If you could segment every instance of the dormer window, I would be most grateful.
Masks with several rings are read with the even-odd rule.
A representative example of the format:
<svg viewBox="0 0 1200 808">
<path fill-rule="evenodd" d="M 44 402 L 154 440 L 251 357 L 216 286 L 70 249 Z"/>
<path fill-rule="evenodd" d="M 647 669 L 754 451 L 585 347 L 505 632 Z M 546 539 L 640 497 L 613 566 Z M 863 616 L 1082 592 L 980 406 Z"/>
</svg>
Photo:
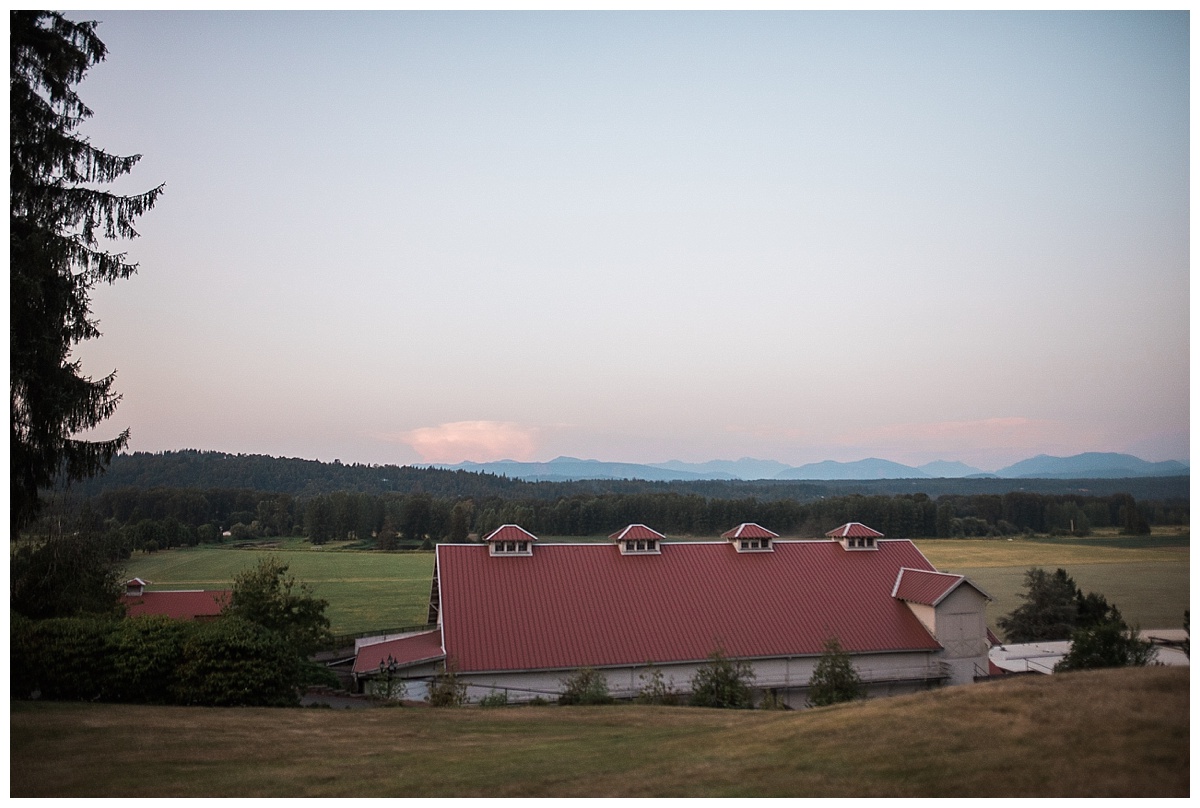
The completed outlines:
<svg viewBox="0 0 1200 808">
<path fill-rule="evenodd" d="M 622 555 L 634 555 L 661 554 L 660 543 L 666 536 L 642 524 L 632 524 L 608 537 L 613 540 L 619 548 Z"/>
<path fill-rule="evenodd" d="M 505 525 L 490 533 L 483 541 L 489 545 L 489 554 L 493 556 L 532 556 L 532 547 L 536 537 L 517 525 Z"/>
<path fill-rule="evenodd" d="M 744 523 L 735 528 L 722 534 L 722 538 L 729 540 L 739 553 L 750 552 L 773 552 L 772 542 L 778 535 L 754 523 Z"/>
<path fill-rule="evenodd" d="M 853 522 L 841 526 L 825 535 L 837 541 L 847 550 L 878 550 L 877 541 L 885 535 L 861 523 Z"/>
</svg>

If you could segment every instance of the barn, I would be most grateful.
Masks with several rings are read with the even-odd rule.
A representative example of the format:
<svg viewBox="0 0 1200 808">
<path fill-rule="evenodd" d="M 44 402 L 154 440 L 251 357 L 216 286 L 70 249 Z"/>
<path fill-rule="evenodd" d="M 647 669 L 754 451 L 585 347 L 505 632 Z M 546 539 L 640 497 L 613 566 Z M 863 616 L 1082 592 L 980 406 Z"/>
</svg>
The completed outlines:
<svg viewBox="0 0 1200 808">
<path fill-rule="evenodd" d="M 618 698 L 634 698 L 653 667 L 676 692 L 686 693 L 695 671 L 717 651 L 752 665 L 755 690 L 793 707 L 804 707 L 812 671 L 828 640 L 835 639 L 849 653 L 871 696 L 906 693 L 947 684 L 963 684 L 987 675 L 989 645 L 984 611 L 990 596 L 963 576 L 938 572 L 910 540 L 889 540 L 865 525 L 850 522 L 819 540 L 786 540 L 756 524 L 741 524 L 715 541 L 671 541 L 646 525 L 633 524 L 611 535 L 609 543 L 544 543 L 518 525 L 503 525 L 479 544 L 437 546 L 429 611 L 429 629 L 359 645 L 353 670 L 359 690 L 372 690 L 381 675 L 406 681 L 408 698 L 418 697 L 442 665 L 453 665 L 472 700 L 500 691 L 512 702 L 556 697 L 568 675 L 585 666 L 604 672 L 611 693 Z"/>
</svg>

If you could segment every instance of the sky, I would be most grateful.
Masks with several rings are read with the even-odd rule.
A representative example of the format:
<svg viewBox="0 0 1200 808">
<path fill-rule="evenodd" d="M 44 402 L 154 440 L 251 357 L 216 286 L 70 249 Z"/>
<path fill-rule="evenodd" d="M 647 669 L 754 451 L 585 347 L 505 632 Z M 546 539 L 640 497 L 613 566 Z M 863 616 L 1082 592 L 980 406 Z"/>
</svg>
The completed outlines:
<svg viewBox="0 0 1200 808">
<path fill-rule="evenodd" d="M 139 222 L 140 239 L 113 245 L 141 265 L 136 277 L 94 290 L 91 307 L 104 335 L 77 348 L 86 372 L 116 372 L 122 403 L 96 437 L 131 428 L 130 451 L 198 449 L 383 464 L 549 459 L 561 455 L 623 462 L 764 458 L 791 464 L 879 457 L 909 464 L 956 459 L 989 471 L 1036 454 L 1126 451 L 1149 460 L 1189 460 L 1189 17 L 1187 12 L 662 12 L 88 12 L 109 52 L 78 89 L 95 114 L 82 129 L 97 147 L 143 159 L 115 188 L 128 194 L 166 183 L 163 197 Z"/>
</svg>

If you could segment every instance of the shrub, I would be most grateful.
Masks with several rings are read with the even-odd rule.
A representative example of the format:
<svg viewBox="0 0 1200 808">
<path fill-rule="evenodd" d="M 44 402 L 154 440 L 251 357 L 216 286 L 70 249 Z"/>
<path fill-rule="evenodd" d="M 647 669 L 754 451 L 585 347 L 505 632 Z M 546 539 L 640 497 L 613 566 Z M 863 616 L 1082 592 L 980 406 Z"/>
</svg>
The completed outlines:
<svg viewBox="0 0 1200 808">
<path fill-rule="evenodd" d="M 195 629 L 195 625 L 161 616 L 146 615 L 127 619 L 118 623 L 110 635 L 109 650 L 113 675 L 106 688 L 105 699 L 122 702 L 165 704 L 172 702 L 171 689 L 177 669 L 182 662 L 184 642 Z"/>
<path fill-rule="evenodd" d="M 663 705 L 677 705 L 679 698 L 672 686 L 666 683 L 661 670 L 652 666 L 647 673 L 640 674 L 639 679 L 644 683 L 636 698 L 637 702 L 642 704 Z"/>
<path fill-rule="evenodd" d="M 300 662 L 290 644 L 276 633 L 241 618 L 225 617 L 200 625 L 184 644 L 181 663 L 173 689 L 175 703 L 194 705 L 219 706 L 292 706 L 298 704 L 298 687 L 300 679 Z"/>
<path fill-rule="evenodd" d="M 613 699 L 609 693 L 607 682 L 603 674 L 591 668 L 581 668 L 561 683 L 564 689 L 558 698 L 558 704 L 563 705 L 585 705 L 608 704 L 612 703 Z"/>
<path fill-rule="evenodd" d="M 68 701 L 93 701 L 105 698 L 112 678 L 109 634 L 119 625 L 117 620 L 88 617 L 54 618 L 39 621 L 17 620 L 15 614 L 10 627 L 12 677 L 11 688 L 14 695 L 25 699 L 39 693 L 41 698 Z"/>
<path fill-rule="evenodd" d="M 837 638 L 830 638 L 825 645 L 825 649 L 817 663 L 809 683 L 809 691 L 808 702 L 809 706 L 826 706 L 861 698 L 865 695 L 862 681 L 852 664 L 849 656 L 841 647 Z"/>
<path fill-rule="evenodd" d="M 485 708 L 503 707 L 508 705 L 508 699 L 506 691 L 493 691 L 480 699 L 479 706 Z"/>
<path fill-rule="evenodd" d="M 432 707 L 455 707 L 460 706 L 466 701 L 466 684 L 457 679 L 457 666 L 451 658 L 440 665 L 437 673 L 429 684 L 427 699 Z"/>
<path fill-rule="evenodd" d="M 723 708 L 748 709 L 752 707 L 752 698 L 750 683 L 755 677 L 752 666 L 744 660 L 730 660 L 721 649 L 717 649 L 710 656 L 708 661 L 698 669 L 691 682 L 692 695 L 689 702 L 693 706 Z"/>
</svg>

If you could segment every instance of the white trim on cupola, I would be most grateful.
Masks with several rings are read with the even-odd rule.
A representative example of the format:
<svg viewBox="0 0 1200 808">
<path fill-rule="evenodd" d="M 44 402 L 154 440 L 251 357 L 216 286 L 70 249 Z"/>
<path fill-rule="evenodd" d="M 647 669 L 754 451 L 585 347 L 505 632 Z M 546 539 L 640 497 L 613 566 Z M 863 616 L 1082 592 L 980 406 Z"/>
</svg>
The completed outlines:
<svg viewBox="0 0 1200 808">
<path fill-rule="evenodd" d="M 735 528 L 722 534 L 721 538 L 727 539 L 738 553 L 773 552 L 773 541 L 778 538 L 777 534 L 755 523 L 742 523 Z"/>
<path fill-rule="evenodd" d="M 537 541 L 537 537 L 517 525 L 507 524 L 498 528 L 482 540 L 489 545 L 489 555 L 494 556 L 532 556 L 533 543 Z"/>
<path fill-rule="evenodd" d="M 638 523 L 629 525 L 608 537 L 616 543 L 622 555 L 661 555 L 661 542 L 665 539 L 664 535 L 643 524 Z"/>
</svg>

